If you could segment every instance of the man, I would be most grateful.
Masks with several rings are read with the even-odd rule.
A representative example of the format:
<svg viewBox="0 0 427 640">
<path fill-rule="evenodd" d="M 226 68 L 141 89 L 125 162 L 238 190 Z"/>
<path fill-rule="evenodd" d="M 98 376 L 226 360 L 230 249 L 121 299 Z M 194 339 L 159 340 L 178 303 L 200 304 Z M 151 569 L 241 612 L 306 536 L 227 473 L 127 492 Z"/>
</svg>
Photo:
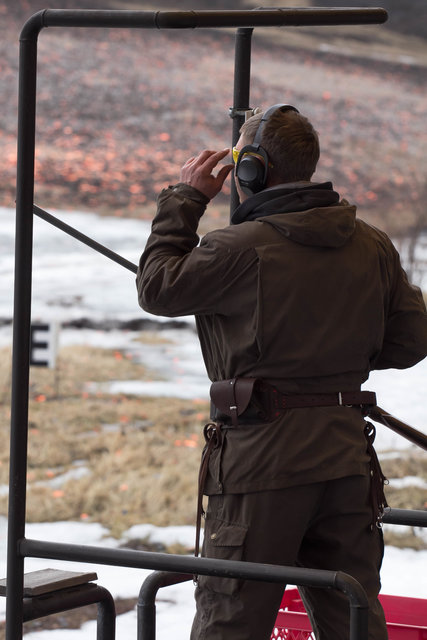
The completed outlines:
<svg viewBox="0 0 427 640">
<path fill-rule="evenodd" d="M 202 553 L 210 557 L 343 571 L 358 579 L 369 598 L 369 639 L 384 640 L 387 636 L 383 612 L 377 599 L 383 546 L 377 519 L 384 503 L 381 475 L 372 446 L 367 447 L 365 416 L 375 397 L 359 388 L 373 369 L 410 367 L 427 355 L 427 313 L 419 290 L 409 284 L 392 243 L 384 233 L 356 218 L 356 208 L 341 200 L 330 183 L 311 182 L 319 155 L 318 137 L 309 121 L 290 105 L 277 105 L 246 120 L 234 152 L 236 163 L 235 178 L 241 201 L 228 227 L 207 234 L 199 244 L 197 226 L 208 202 L 220 191 L 232 165 L 226 165 L 213 173 L 229 151 L 203 151 L 182 166 L 180 182 L 159 194 L 157 214 L 137 274 L 139 302 L 148 312 L 168 316 L 195 314 L 204 360 L 212 385 L 214 424 L 207 429 L 208 451 L 203 463 L 204 493 L 209 496 Z M 197 611 L 192 632 L 193 639 L 267 639 L 271 634 L 284 586 L 200 576 L 196 592 Z M 349 634 L 349 605 L 343 593 L 321 589 L 303 589 L 302 594 L 318 640 L 344 640 Z"/>
</svg>

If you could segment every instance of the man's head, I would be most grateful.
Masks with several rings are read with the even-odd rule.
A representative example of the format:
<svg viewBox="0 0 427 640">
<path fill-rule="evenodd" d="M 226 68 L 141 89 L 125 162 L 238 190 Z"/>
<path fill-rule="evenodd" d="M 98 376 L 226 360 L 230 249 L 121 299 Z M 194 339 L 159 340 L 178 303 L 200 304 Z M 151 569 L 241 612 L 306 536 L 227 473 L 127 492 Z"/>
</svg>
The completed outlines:
<svg viewBox="0 0 427 640">
<path fill-rule="evenodd" d="M 289 106 L 283 111 L 279 107 L 261 124 L 263 114 L 259 113 L 249 118 L 242 126 L 240 130 L 241 135 L 236 145 L 237 150 L 241 150 L 246 146 L 258 142 L 260 147 L 259 154 L 255 153 L 254 158 L 260 162 L 264 168 L 267 163 L 265 182 L 260 188 L 256 186 L 254 192 L 279 184 L 302 181 L 309 181 L 314 173 L 319 156 L 319 142 L 317 133 L 307 118 Z M 241 200 L 251 194 L 251 189 L 243 188 L 237 176 L 236 183 Z M 240 163 L 245 156 L 241 154 Z M 259 135 L 260 124 L 262 128 Z M 258 131 L 257 141 L 255 140 Z"/>
</svg>

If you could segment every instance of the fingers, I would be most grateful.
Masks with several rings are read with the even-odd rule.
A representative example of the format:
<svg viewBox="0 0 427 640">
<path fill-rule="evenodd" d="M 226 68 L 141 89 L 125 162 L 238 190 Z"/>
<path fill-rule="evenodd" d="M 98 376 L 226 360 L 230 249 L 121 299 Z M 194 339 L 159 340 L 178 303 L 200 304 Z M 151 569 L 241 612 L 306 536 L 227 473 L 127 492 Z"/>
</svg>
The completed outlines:
<svg viewBox="0 0 427 640">
<path fill-rule="evenodd" d="M 221 151 L 215 151 L 206 149 L 200 152 L 198 156 L 190 158 L 185 164 L 186 165 L 192 164 L 192 163 L 201 167 L 205 170 L 209 172 L 217 165 L 220 160 L 230 153 L 230 149 L 225 149 Z"/>
<path fill-rule="evenodd" d="M 221 151 L 204 150 L 200 153 L 198 157 L 201 163 L 207 171 L 211 172 L 214 167 L 226 156 L 230 153 L 230 149 L 225 149 Z"/>
<path fill-rule="evenodd" d="M 212 172 L 220 161 L 230 153 L 229 148 L 218 152 L 206 150 L 199 155 L 201 171 L 206 175 L 210 175 L 220 190 L 224 182 L 234 166 L 233 164 L 224 165 L 219 170 L 216 176 L 212 176 Z"/>
<path fill-rule="evenodd" d="M 232 164 L 225 165 L 220 168 L 216 176 L 212 172 L 221 160 L 230 153 L 230 149 L 224 149 L 220 151 L 216 151 L 205 149 L 196 157 L 189 158 L 182 168 L 180 181 L 194 187 L 203 193 L 211 200 L 221 189 L 225 180 L 231 171 L 234 165 Z"/>
<path fill-rule="evenodd" d="M 223 158 L 228 155 L 230 151 L 229 149 L 225 149 L 219 152 L 205 149 L 198 156 L 189 158 L 182 167 L 181 171 L 186 175 L 190 174 L 192 175 L 196 173 L 200 175 L 210 175 L 212 171 Z M 226 165 L 230 167 L 227 170 L 227 176 L 233 165 Z"/>
<path fill-rule="evenodd" d="M 222 187 L 222 185 L 231 171 L 233 170 L 234 166 L 234 164 L 227 164 L 229 165 L 224 165 L 219 171 L 216 178 L 221 184 Z"/>
</svg>

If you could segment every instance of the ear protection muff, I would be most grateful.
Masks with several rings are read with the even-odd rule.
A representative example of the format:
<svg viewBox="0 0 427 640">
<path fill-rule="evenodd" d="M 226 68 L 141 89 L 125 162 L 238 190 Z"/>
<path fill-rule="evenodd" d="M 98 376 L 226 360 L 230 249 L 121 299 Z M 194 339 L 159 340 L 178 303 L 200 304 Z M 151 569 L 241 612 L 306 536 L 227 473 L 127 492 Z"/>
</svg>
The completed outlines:
<svg viewBox="0 0 427 640">
<path fill-rule="evenodd" d="M 241 150 L 235 168 L 235 175 L 243 192 L 248 195 L 252 195 L 262 190 L 266 186 L 269 161 L 267 152 L 260 145 L 262 134 L 265 124 L 274 112 L 279 109 L 283 112 L 291 110 L 299 113 L 298 109 L 288 104 L 276 104 L 266 110 L 263 115 L 252 144 L 244 146 Z"/>
</svg>

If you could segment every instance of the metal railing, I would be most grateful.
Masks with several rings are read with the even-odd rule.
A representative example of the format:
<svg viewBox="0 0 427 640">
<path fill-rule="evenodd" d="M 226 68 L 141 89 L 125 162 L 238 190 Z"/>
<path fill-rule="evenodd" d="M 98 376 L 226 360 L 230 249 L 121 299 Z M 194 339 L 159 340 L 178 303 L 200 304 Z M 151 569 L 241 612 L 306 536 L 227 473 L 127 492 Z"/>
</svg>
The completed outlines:
<svg viewBox="0 0 427 640">
<path fill-rule="evenodd" d="M 98 640 L 115 640 L 115 606 L 114 601 L 109 591 L 98 585 L 92 583 L 72 588 L 58 590 L 38 597 L 26 597 L 23 601 L 23 621 L 26 622 L 50 615 L 93 604 L 96 604 L 98 609 L 97 622 L 97 636 Z"/>
<path fill-rule="evenodd" d="M 350 608 L 350 633 L 349 640 L 367 640 L 368 626 L 368 602 L 364 590 L 352 576 L 339 571 L 314 570 L 314 569 L 263 564 L 238 561 L 230 561 L 141 551 L 125 549 L 105 549 L 97 547 L 30 540 L 21 540 L 18 551 L 25 557 L 32 557 L 105 564 L 116 566 L 137 568 L 191 575 L 196 574 L 283 584 L 290 583 L 302 586 L 329 588 L 339 590 L 348 597 Z M 139 611 L 140 633 L 148 633 L 148 625 L 145 618 L 141 620 L 142 611 Z M 144 588 L 140 594 L 139 604 L 143 606 Z"/>
</svg>

